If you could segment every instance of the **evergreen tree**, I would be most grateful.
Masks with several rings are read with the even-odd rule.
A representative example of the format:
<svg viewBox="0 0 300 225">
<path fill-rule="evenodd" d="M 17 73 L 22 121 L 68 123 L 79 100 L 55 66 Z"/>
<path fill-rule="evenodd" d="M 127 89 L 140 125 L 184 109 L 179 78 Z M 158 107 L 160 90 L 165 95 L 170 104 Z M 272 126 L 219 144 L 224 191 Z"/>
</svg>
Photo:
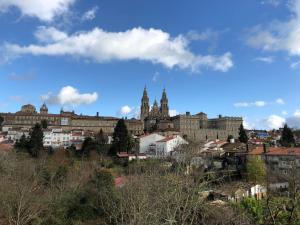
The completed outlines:
<svg viewBox="0 0 300 225">
<path fill-rule="evenodd" d="M 227 142 L 229 143 L 231 139 L 234 139 L 233 135 L 228 135 Z"/>
<path fill-rule="evenodd" d="M 23 134 L 20 139 L 21 140 L 17 140 L 14 146 L 16 150 L 21 151 L 28 151 L 29 147 L 29 142 L 28 138 L 26 138 L 25 134 Z"/>
<path fill-rule="evenodd" d="M 4 119 L 1 115 L 0 118 L 0 127 L 4 121 Z"/>
<path fill-rule="evenodd" d="M 89 156 L 91 151 L 96 149 L 95 144 L 95 143 L 91 137 L 86 137 L 82 145 L 82 149 L 81 150 L 82 156 L 87 156 L 87 157 Z"/>
<path fill-rule="evenodd" d="M 102 146 L 107 144 L 108 142 L 108 138 L 104 133 L 102 129 L 100 129 L 100 131 L 96 134 L 95 139 L 97 144 Z"/>
<path fill-rule="evenodd" d="M 294 145 L 295 145 L 295 140 L 293 132 L 287 125 L 286 123 L 283 129 L 280 141 L 281 145 L 285 147 L 290 147 Z"/>
<path fill-rule="evenodd" d="M 113 156 L 114 155 L 115 155 L 119 152 L 129 152 L 130 148 L 131 147 L 129 143 L 130 139 L 130 136 L 127 129 L 124 119 L 120 119 L 117 124 L 114 130 L 113 137 L 113 141 L 112 146 L 109 151 L 109 154 Z"/>
<path fill-rule="evenodd" d="M 33 157 L 36 158 L 38 157 L 40 152 L 43 148 L 43 132 L 40 124 L 38 122 L 32 129 L 30 133 L 29 147 L 28 150 L 29 154 Z"/>
<path fill-rule="evenodd" d="M 243 143 L 247 143 L 248 141 L 248 137 L 245 130 L 243 126 L 243 124 L 241 124 L 239 130 L 239 141 Z"/>
<path fill-rule="evenodd" d="M 46 119 L 42 119 L 44 120 L 41 120 L 41 125 L 43 129 L 47 129 L 48 125 L 48 123 Z"/>
</svg>

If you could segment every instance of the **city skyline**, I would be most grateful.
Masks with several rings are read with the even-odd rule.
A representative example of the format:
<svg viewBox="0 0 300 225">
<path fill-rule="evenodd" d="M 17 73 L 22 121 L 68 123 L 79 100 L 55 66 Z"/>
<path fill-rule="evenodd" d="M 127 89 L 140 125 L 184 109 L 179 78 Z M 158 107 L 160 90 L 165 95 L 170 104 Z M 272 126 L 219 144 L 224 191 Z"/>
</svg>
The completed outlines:
<svg viewBox="0 0 300 225">
<path fill-rule="evenodd" d="M 0 112 L 17 112 L 21 105 L 30 103 L 38 107 L 46 101 L 50 112 L 58 112 L 61 107 L 84 114 L 93 115 L 97 112 L 104 116 L 131 117 L 139 114 L 141 97 L 146 84 L 151 103 L 160 99 L 162 90 L 166 88 L 168 95 L 171 115 L 190 111 L 193 115 L 202 111 L 215 118 L 218 114 L 244 117 L 246 128 L 262 128 L 267 129 L 278 128 L 286 122 L 293 127 L 300 127 L 300 113 L 299 92 L 296 87 L 300 84 L 300 45 L 299 41 L 300 0 L 285 1 L 277 0 L 238 1 L 234 0 L 224 6 L 216 1 L 192 1 L 188 2 L 158 1 L 121 1 L 108 1 L 56 0 L 51 3 L 40 3 L 34 0 L 25 5 L 20 1 L 0 1 L 0 24 L 4 29 L 0 39 L 0 81 L 1 85 Z"/>
</svg>

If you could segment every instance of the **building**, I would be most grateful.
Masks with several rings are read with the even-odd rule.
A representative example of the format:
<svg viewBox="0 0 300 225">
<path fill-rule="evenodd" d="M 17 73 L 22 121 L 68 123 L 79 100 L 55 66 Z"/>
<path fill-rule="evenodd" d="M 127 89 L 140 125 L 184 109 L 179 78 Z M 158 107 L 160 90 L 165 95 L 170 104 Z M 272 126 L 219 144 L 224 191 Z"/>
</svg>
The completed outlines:
<svg viewBox="0 0 300 225">
<path fill-rule="evenodd" d="M 98 112 L 95 116 L 77 115 L 74 111 L 68 112 L 61 110 L 59 114 L 53 114 L 49 113 L 46 104 L 43 104 L 38 113 L 36 109 L 33 105 L 28 104 L 21 107 L 21 110 L 15 113 L 0 113 L 0 114 L 4 119 L 3 127 L 3 131 L 6 131 L 15 129 L 26 128 L 28 129 L 32 127 L 37 123 L 39 123 L 43 120 L 47 120 L 49 129 L 60 128 L 64 131 L 70 131 L 76 129 L 87 130 L 99 132 L 101 128 L 105 134 L 111 135 L 119 119 L 120 118 L 112 117 L 99 116 Z M 130 133 L 134 135 L 143 135 L 143 122 L 140 120 L 131 119 L 129 120 L 124 120 Z"/>
<path fill-rule="evenodd" d="M 181 145 L 186 144 L 188 144 L 188 142 L 184 140 L 181 136 L 177 135 L 173 136 L 164 136 L 157 133 L 153 133 L 148 135 L 142 136 L 139 139 L 139 152 L 150 156 L 159 157 L 171 156 L 175 149 Z"/>
<path fill-rule="evenodd" d="M 178 131 L 180 135 L 194 141 L 213 140 L 219 139 L 220 140 L 227 140 L 228 136 L 231 135 L 235 138 L 239 138 L 238 137 L 239 128 L 243 121 L 242 117 L 224 117 L 220 115 L 219 118 L 209 119 L 205 113 L 201 112 L 195 115 L 192 115 L 188 112 L 185 114 L 170 117 L 169 112 L 169 108 L 167 94 L 165 88 L 163 91 L 159 106 L 155 98 L 152 108 L 150 109 L 148 93 L 145 86 L 141 102 L 141 112 L 140 117 L 144 124 L 144 130 L 147 132 L 164 132 L 164 130 L 171 130 Z"/>
<path fill-rule="evenodd" d="M 269 146 L 265 144 L 266 145 L 257 147 L 248 153 L 248 157 L 258 157 L 265 161 L 266 164 L 272 173 L 283 176 L 286 176 L 296 171 L 300 171 L 300 148 L 296 148 L 274 147 L 269 147 Z"/>
<path fill-rule="evenodd" d="M 57 129 L 47 129 L 43 131 L 44 135 L 43 141 L 44 147 L 50 147 L 50 146 L 54 148 L 64 147 L 65 148 L 71 145 L 71 133 L 66 131 L 64 131 L 60 128 L 55 128 Z"/>
</svg>

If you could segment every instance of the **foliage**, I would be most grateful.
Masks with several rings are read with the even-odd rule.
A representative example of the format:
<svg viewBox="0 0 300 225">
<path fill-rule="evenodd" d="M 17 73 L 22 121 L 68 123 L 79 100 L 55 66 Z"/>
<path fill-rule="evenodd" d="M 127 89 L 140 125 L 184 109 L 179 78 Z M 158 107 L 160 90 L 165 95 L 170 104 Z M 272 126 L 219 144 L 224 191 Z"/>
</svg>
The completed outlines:
<svg viewBox="0 0 300 225">
<path fill-rule="evenodd" d="M 4 119 L 1 115 L 0 118 L 0 127 L 4 121 Z"/>
<path fill-rule="evenodd" d="M 43 129 L 47 129 L 48 125 L 48 121 L 46 119 L 42 119 L 44 120 L 41 120 L 41 126 Z"/>
<path fill-rule="evenodd" d="M 248 141 L 248 137 L 244 128 L 243 124 L 241 124 L 239 130 L 239 141 L 243 143 L 247 143 Z"/>
<path fill-rule="evenodd" d="M 113 137 L 113 142 L 111 147 L 109 151 L 109 155 L 114 156 L 119 152 L 128 152 L 130 151 L 132 146 L 130 144 L 130 136 L 127 129 L 124 119 L 120 119 L 117 124 L 114 130 Z"/>
<path fill-rule="evenodd" d="M 290 147 L 294 145 L 295 145 L 295 140 L 294 135 L 292 131 L 287 125 L 286 123 L 283 129 L 280 141 L 281 145 L 285 147 Z"/>
<path fill-rule="evenodd" d="M 252 157 L 250 157 L 247 162 L 247 172 L 248 180 L 257 184 L 264 184 L 266 181 L 266 170 L 265 165 L 262 159 L 258 157 L 254 156 Z"/>
<path fill-rule="evenodd" d="M 29 148 L 29 140 L 25 135 L 24 133 L 19 140 L 17 140 L 14 146 L 17 151 L 25 151 L 27 152 Z"/>
<path fill-rule="evenodd" d="M 257 224 L 263 224 L 264 216 L 264 209 L 263 202 L 255 199 L 253 198 L 245 198 L 241 203 L 242 208 L 248 212 L 252 217 L 256 225 Z"/>
<path fill-rule="evenodd" d="M 40 152 L 43 148 L 43 132 L 40 124 L 38 122 L 32 129 L 30 133 L 30 137 L 28 149 L 29 154 L 33 157 L 36 158 L 38 157 Z"/>
</svg>

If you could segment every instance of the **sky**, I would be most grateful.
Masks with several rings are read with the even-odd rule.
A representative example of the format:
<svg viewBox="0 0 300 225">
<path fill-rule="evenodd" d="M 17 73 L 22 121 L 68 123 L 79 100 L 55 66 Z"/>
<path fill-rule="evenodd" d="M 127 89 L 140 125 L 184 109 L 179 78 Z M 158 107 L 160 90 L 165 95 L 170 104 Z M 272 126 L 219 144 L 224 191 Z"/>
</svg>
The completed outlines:
<svg viewBox="0 0 300 225">
<path fill-rule="evenodd" d="M 152 104 L 155 98 L 160 101 L 163 88 L 166 88 L 169 100 L 170 114 L 174 115 L 188 111 L 192 113 L 205 112 L 211 119 L 220 114 L 226 116 L 243 116 L 245 128 L 270 129 L 277 129 L 285 123 L 292 127 L 300 127 L 300 0 L 230 0 L 226 1 L 214 0 L 191 0 L 187 1 L 169 0 L 56 0 L 49 1 L 30 0 L 0 0 L 0 112 L 17 112 L 23 104 L 32 104 L 38 108 L 45 101 L 51 113 L 58 113 L 62 107 L 66 110 L 74 110 L 79 114 L 95 115 L 97 111 L 104 116 L 131 117 L 138 117 L 141 98 L 145 84 Z"/>
</svg>

